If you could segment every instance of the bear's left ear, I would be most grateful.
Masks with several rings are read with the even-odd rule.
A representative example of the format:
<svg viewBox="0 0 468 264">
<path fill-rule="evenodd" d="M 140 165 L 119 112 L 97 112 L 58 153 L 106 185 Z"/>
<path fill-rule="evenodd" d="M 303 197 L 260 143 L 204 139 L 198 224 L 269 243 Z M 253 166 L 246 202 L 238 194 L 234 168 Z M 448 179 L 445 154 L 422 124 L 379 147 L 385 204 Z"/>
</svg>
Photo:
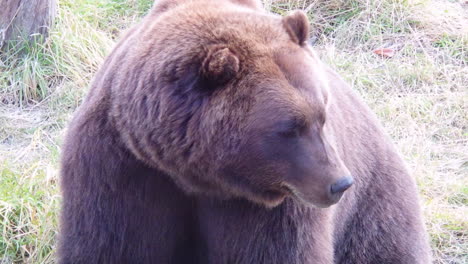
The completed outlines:
<svg viewBox="0 0 468 264">
<path fill-rule="evenodd" d="M 309 37 L 309 23 L 308 19 L 306 15 L 303 11 L 298 10 L 293 12 L 289 15 L 283 18 L 283 24 L 286 30 L 294 42 L 298 43 L 301 46 L 305 44 Z"/>
<path fill-rule="evenodd" d="M 217 85 L 221 85 L 226 83 L 235 77 L 239 71 L 240 65 L 238 57 L 231 51 L 227 48 L 223 48 L 210 51 L 207 57 L 204 61 L 202 67 L 202 73 L 204 78 L 213 84 Z"/>
</svg>

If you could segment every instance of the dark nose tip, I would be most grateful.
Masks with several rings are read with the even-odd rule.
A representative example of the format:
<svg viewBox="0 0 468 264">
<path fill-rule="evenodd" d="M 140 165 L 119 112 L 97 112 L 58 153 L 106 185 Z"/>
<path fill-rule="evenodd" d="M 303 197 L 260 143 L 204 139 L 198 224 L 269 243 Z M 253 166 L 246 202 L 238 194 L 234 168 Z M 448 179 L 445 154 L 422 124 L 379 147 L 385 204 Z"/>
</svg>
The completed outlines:
<svg viewBox="0 0 468 264">
<path fill-rule="evenodd" d="M 340 179 L 331 185 L 331 193 L 334 194 L 342 193 L 352 186 L 352 185 L 354 182 L 353 178 L 351 176 L 347 176 Z"/>
</svg>

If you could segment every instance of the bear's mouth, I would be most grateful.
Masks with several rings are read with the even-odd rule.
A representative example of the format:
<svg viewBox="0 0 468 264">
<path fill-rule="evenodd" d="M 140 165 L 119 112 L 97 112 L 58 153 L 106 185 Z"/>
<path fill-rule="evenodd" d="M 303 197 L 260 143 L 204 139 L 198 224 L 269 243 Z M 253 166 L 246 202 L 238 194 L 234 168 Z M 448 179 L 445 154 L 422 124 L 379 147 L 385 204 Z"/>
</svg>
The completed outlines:
<svg viewBox="0 0 468 264">
<path fill-rule="evenodd" d="M 277 187 L 279 188 L 274 188 L 267 190 L 263 191 L 259 197 L 262 200 L 256 200 L 259 201 L 264 201 L 260 203 L 262 203 L 268 207 L 269 208 L 273 208 L 279 205 L 283 202 L 285 198 L 290 197 L 292 193 L 289 189 L 281 187 Z"/>
<path fill-rule="evenodd" d="M 287 184 L 283 183 L 281 186 L 279 191 L 283 193 L 288 196 L 294 196 L 295 194 L 293 190 L 293 188 L 292 188 Z"/>
<path fill-rule="evenodd" d="M 296 188 L 287 183 L 283 183 L 281 186 L 281 192 L 297 201 L 308 206 L 310 206 L 320 208 L 327 208 L 337 203 L 340 199 L 330 199 L 326 201 L 315 201 L 315 199 L 311 199 L 297 190 Z"/>
<path fill-rule="evenodd" d="M 280 188 L 268 190 L 263 193 L 264 195 L 265 196 L 272 200 L 284 199 L 286 197 L 291 195 L 292 193 L 288 188 L 280 187 Z"/>
</svg>

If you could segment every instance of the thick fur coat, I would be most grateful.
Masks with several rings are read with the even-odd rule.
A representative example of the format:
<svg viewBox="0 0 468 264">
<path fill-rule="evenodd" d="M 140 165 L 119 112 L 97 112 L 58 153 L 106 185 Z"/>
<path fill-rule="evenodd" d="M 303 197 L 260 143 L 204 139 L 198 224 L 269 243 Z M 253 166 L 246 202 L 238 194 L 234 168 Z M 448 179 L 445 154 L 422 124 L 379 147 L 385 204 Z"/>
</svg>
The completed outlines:
<svg viewBox="0 0 468 264">
<path fill-rule="evenodd" d="M 286 264 L 327 264 L 390 263 L 425 264 L 431 262 L 428 244 L 422 221 L 415 183 L 375 116 L 350 87 L 332 70 L 323 64 L 307 44 L 309 24 L 303 12 L 295 12 L 284 18 L 264 12 L 258 2 L 245 0 L 163 0 L 158 2 L 148 16 L 124 36 L 97 73 L 87 96 L 70 125 L 62 152 L 61 185 L 63 196 L 59 250 L 59 263 L 129 263 Z"/>
</svg>

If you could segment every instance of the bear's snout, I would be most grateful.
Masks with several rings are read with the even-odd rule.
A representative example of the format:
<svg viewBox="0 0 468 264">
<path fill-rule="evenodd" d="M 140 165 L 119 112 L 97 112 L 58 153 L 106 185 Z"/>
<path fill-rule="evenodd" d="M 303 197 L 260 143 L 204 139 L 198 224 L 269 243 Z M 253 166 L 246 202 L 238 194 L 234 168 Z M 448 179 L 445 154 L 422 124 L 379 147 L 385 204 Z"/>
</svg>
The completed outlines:
<svg viewBox="0 0 468 264">
<path fill-rule="evenodd" d="M 354 178 L 350 176 L 346 176 L 341 178 L 334 183 L 330 185 L 329 194 L 331 199 L 337 202 L 340 200 L 346 190 L 348 190 L 354 183 Z"/>
<path fill-rule="evenodd" d="M 351 176 L 347 176 L 338 180 L 334 183 L 331 185 L 330 190 L 331 195 L 339 195 L 343 193 L 353 185 L 354 181 L 354 180 Z"/>
</svg>

